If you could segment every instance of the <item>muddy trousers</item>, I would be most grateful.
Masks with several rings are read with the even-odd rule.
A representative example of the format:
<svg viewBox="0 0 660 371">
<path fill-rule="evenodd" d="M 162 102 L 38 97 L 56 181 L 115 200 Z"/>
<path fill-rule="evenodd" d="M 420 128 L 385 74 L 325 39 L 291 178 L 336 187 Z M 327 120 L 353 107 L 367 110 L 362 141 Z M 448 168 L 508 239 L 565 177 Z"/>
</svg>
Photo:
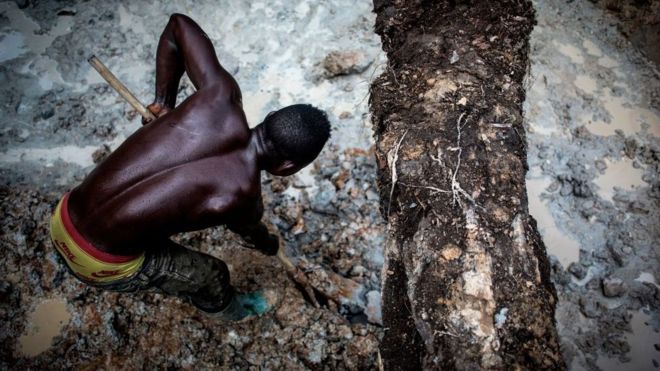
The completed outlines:
<svg viewBox="0 0 660 371">
<path fill-rule="evenodd" d="M 230 284 L 230 278 L 227 266 L 223 261 L 210 255 L 188 249 L 168 240 L 162 245 L 145 253 L 145 260 L 139 272 L 132 276 L 119 281 L 106 284 L 84 282 L 95 287 L 118 292 L 153 292 L 180 297 L 203 311 L 212 313 L 217 312 L 225 308 L 232 298 L 234 291 Z"/>
</svg>

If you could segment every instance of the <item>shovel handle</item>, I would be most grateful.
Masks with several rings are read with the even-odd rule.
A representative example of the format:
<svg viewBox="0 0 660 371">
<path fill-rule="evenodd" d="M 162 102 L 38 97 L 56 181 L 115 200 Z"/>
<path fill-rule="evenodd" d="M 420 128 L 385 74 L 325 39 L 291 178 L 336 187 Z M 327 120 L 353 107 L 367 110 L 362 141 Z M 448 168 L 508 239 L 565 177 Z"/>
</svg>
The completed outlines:
<svg viewBox="0 0 660 371">
<path fill-rule="evenodd" d="M 324 294 L 312 286 L 302 271 L 291 262 L 289 258 L 285 255 L 283 245 L 278 250 L 277 257 L 282 264 L 289 275 L 303 295 L 306 301 L 310 302 L 315 308 L 321 308 L 315 296 L 315 291 L 322 295 Z"/>
<path fill-rule="evenodd" d="M 124 84 L 120 82 L 112 72 L 94 55 L 87 60 L 92 66 L 108 83 L 113 89 L 119 93 L 121 97 L 125 99 L 141 116 L 148 120 L 155 120 L 156 118 L 128 89 Z"/>
<path fill-rule="evenodd" d="M 288 272 L 293 273 L 297 271 L 296 267 L 284 253 L 283 248 L 279 248 L 277 253 L 277 257 L 282 264 Z"/>
</svg>

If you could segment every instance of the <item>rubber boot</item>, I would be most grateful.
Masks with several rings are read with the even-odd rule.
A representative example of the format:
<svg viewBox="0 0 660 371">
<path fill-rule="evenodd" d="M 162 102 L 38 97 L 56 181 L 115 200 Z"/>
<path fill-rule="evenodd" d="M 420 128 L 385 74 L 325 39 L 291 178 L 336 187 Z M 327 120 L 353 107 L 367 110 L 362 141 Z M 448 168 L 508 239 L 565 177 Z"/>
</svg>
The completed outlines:
<svg viewBox="0 0 660 371">
<path fill-rule="evenodd" d="M 273 307 L 273 301 L 268 299 L 271 296 L 260 291 L 248 293 L 241 293 L 235 292 L 228 304 L 225 308 L 217 312 L 205 312 L 211 317 L 225 321 L 238 321 L 251 316 L 259 316 L 266 312 Z"/>
</svg>

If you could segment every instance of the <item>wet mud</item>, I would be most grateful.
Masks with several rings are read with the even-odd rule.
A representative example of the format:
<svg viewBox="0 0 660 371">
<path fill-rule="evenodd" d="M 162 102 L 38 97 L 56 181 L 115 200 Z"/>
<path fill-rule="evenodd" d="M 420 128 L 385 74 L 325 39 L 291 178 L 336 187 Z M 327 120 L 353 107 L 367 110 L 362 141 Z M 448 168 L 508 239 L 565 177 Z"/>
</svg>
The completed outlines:
<svg viewBox="0 0 660 371">
<path fill-rule="evenodd" d="M 658 258 L 660 235 L 659 190 L 660 110 L 660 76 L 654 66 L 629 38 L 619 32 L 618 19 L 602 7 L 603 3 L 630 4 L 634 2 L 587 2 L 535 1 L 538 23 L 531 35 L 531 62 L 525 107 L 529 171 L 527 181 L 531 215 L 535 216 L 552 261 L 553 278 L 559 299 L 556 316 L 563 355 L 571 370 L 651 370 L 659 364 L 660 353 L 654 345 L 660 343 L 658 274 L 660 267 Z M 647 6 L 638 1 L 640 9 Z"/>
</svg>

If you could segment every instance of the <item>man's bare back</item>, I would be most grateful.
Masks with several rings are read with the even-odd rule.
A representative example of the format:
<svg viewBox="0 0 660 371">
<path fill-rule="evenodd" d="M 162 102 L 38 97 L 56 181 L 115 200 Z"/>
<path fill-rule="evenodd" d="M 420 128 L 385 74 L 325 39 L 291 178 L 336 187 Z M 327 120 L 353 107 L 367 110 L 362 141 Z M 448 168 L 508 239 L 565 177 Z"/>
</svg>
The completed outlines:
<svg viewBox="0 0 660 371">
<path fill-rule="evenodd" d="M 145 245 L 180 232 L 201 229 L 231 221 L 251 224 L 258 223 L 260 216 L 260 174 L 256 160 L 256 153 L 250 146 L 250 132 L 242 109 L 237 102 L 223 101 L 213 104 L 208 102 L 216 98 L 213 88 L 196 93 L 172 111 L 138 130 L 91 173 L 71 195 L 69 209 L 74 223 L 90 241 L 108 252 L 129 255 L 143 250 Z"/>
</svg>

